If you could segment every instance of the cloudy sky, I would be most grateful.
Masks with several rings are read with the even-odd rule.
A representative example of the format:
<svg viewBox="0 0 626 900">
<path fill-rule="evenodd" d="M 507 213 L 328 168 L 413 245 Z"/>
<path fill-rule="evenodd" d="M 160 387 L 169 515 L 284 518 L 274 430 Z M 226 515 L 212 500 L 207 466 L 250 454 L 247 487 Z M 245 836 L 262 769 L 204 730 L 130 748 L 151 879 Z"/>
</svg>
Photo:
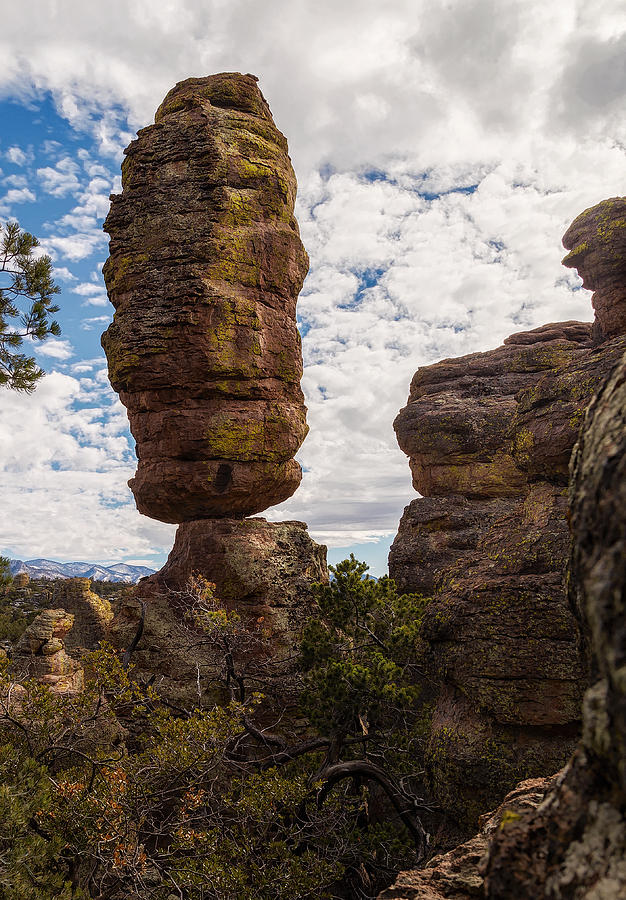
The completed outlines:
<svg viewBox="0 0 626 900">
<path fill-rule="evenodd" d="M 61 337 L 42 346 L 37 354 L 48 375 L 32 397 L 3 392 L 0 398 L 0 553 L 14 557 L 161 564 L 171 546 L 174 528 L 139 516 L 125 482 L 134 472 L 134 449 L 123 410 L 109 386 L 98 336 L 112 318 L 100 272 L 108 250 L 102 227 L 111 191 L 118 190 L 121 153 L 137 129 L 152 122 L 155 109 L 169 88 L 183 78 L 227 71 L 254 72 L 288 143 L 299 183 L 298 217 L 312 266 L 299 302 L 310 433 L 298 456 L 306 472 L 298 494 L 267 514 L 272 518 L 302 518 L 336 561 L 352 549 L 380 574 L 403 507 L 414 497 L 407 462 L 395 444 L 392 424 L 416 368 L 442 358 L 495 347 L 509 334 L 555 320 L 592 318 L 589 297 L 572 271 L 560 267 L 562 233 L 576 214 L 599 200 L 625 193 L 626 8 L 622 0 L 562 0 L 554 5 L 539 0 L 200 0 L 25 0 L 4 7 L 0 35 L 0 219 L 14 218 L 41 238 L 62 287 Z"/>
</svg>

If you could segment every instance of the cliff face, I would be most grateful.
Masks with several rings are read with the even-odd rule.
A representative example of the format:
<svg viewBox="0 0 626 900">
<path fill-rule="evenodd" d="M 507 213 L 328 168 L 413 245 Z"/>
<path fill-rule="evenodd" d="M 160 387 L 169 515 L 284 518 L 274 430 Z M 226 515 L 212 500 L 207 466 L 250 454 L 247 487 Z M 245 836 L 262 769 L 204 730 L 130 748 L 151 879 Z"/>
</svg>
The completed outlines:
<svg viewBox="0 0 626 900">
<path fill-rule="evenodd" d="M 422 633 L 428 650 L 429 672 L 438 689 L 428 746 L 428 767 L 432 790 L 446 811 L 467 829 L 474 827 L 478 814 L 495 805 L 520 778 L 544 775 L 561 767 L 573 749 L 579 728 L 581 698 L 588 679 L 588 666 L 575 617 L 566 599 L 565 570 L 569 549 L 567 514 L 568 461 L 588 402 L 626 349 L 626 323 L 610 257 L 616 248 L 604 240 L 589 253 L 574 253 L 588 285 L 597 288 L 593 303 L 604 311 L 595 325 L 573 322 L 553 324 L 509 337 L 501 348 L 421 368 L 413 378 L 409 401 L 394 423 L 400 446 L 409 455 L 414 487 L 424 495 L 407 506 L 389 557 L 390 574 L 402 588 L 432 596 Z M 566 234 L 566 243 L 601 226 L 605 231 L 622 209 L 615 201 L 606 201 L 578 218 Z"/>
<path fill-rule="evenodd" d="M 514 897 L 524 900 L 544 896 L 574 900 L 618 900 L 626 895 L 626 619 L 626 360 L 625 356 L 589 408 L 580 441 L 572 458 L 571 502 L 573 541 L 571 572 L 574 601 L 591 644 L 596 681 L 586 694 L 583 710 L 583 738 L 572 760 L 535 814 L 522 816 L 494 838 L 486 864 L 486 897 L 495 899 Z"/>
<path fill-rule="evenodd" d="M 138 457 L 138 471 L 130 483 L 140 513 L 172 523 L 210 517 L 252 515 L 288 498 L 300 483 L 300 467 L 292 458 L 306 436 L 305 409 L 300 384 L 302 361 L 294 307 L 309 265 L 293 214 L 296 186 L 284 136 L 277 129 L 254 76 L 229 73 L 184 81 L 171 90 L 155 114 L 155 125 L 142 129 L 127 149 L 122 169 L 123 194 L 114 197 L 104 228 L 110 235 L 110 255 L 103 272 L 116 317 L 101 339 L 107 356 L 111 383 L 127 408 Z"/>
</svg>

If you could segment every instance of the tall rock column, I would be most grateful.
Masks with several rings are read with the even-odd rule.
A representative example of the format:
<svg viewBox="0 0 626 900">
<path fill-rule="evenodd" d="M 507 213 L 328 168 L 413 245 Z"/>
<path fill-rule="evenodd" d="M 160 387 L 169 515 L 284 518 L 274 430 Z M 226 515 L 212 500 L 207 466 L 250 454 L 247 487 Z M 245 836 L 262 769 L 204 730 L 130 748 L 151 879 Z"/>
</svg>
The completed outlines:
<svg viewBox="0 0 626 900">
<path fill-rule="evenodd" d="M 166 522 L 177 523 L 202 518 L 252 515 L 288 498 L 298 486 L 302 474 L 293 457 L 306 435 L 305 410 L 300 384 L 303 363 L 294 307 L 309 265 L 293 213 L 297 185 L 283 136 L 277 129 L 254 76 L 230 73 L 180 82 L 166 97 L 156 113 L 155 124 L 141 130 L 127 149 L 122 169 L 123 194 L 114 196 L 104 227 L 110 236 L 110 255 L 102 271 L 116 316 L 101 340 L 108 359 L 110 381 L 126 407 L 137 446 L 138 470 L 130 485 L 140 512 Z"/>
<path fill-rule="evenodd" d="M 406 507 L 389 559 L 390 573 L 402 588 L 434 597 L 427 610 L 422 633 L 436 699 L 428 746 L 428 766 L 434 795 L 453 818 L 471 830 L 478 814 L 496 805 L 518 780 L 552 773 L 564 763 L 574 747 L 579 727 L 581 697 L 587 683 L 587 666 L 577 622 L 566 597 L 565 572 L 569 543 L 567 512 L 568 462 L 582 422 L 584 409 L 626 347 L 626 321 L 621 304 L 624 295 L 616 281 L 618 243 L 592 238 L 592 229 L 619 234 L 624 202 L 606 201 L 578 218 L 565 237 L 566 246 L 577 245 L 576 259 L 586 262 L 585 282 L 596 289 L 597 324 L 572 322 L 553 324 L 509 337 L 501 348 L 420 368 L 413 379 L 408 403 L 394 422 L 400 446 L 410 458 L 414 486 L 423 496 Z"/>
<path fill-rule="evenodd" d="M 119 610 L 110 629 L 119 646 L 128 646 L 138 623 L 140 600 L 148 601 L 143 638 L 136 649 L 135 662 L 148 673 L 158 671 L 178 698 L 195 689 L 199 671 L 207 666 L 206 648 L 191 654 L 183 649 L 181 595 L 191 574 L 199 573 L 216 585 L 217 595 L 251 622 L 262 622 L 278 656 L 288 648 L 307 609 L 313 583 L 326 578 L 325 549 L 312 542 L 303 523 L 269 523 L 264 519 L 246 518 L 290 497 L 300 483 L 301 471 L 294 457 L 307 432 L 300 380 L 302 372 L 301 342 L 296 323 L 296 301 L 309 265 L 294 216 L 296 183 L 284 136 L 278 131 L 254 76 L 227 73 L 182 81 L 170 91 L 156 113 L 154 125 L 142 129 L 127 149 L 122 169 L 122 194 L 114 197 L 104 228 L 110 235 L 110 254 L 103 271 L 116 316 L 101 340 L 107 356 L 111 383 L 126 407 L 137 447 L 138 469 L 130 485 L 140 512 L 165 522 L 181 523 L 169 561 L 161 572 L 141 582 L 134 597 Z"/>
</svg>

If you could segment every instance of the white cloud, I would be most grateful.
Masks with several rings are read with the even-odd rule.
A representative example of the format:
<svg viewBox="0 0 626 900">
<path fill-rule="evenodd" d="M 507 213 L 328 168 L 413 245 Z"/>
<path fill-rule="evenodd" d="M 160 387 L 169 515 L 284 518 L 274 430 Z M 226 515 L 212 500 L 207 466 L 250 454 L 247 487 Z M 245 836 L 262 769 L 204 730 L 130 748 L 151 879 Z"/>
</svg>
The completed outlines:
<svg viewBox="0 0 626 900">
<path fill-rule="evenodd" d="M 57 162 L 55 167 L 45 167 L 37 169 L 37 175 L 44 191 L 56 197 L 62 197 L 70 193 L 76 192 L 80 185 L 80 183 L 77 177 L 78 165 L 69 157 L 64 157 Z"/>
<path fill-rule="evenodd" d="M 92 317 L 81 320 L 81 329 L 87 331 L 93 330 L 99 327 L 101 331 L 103 326 L 106 323 L 110 323 L 112 316 L 107 315 Z"/>
<path fill-rule="evenodd" d="M 138 516 L 125 482 L 134 472 L 133 455 L 128 443 L 126 422 L 111 391 L 100 388 L 94 394 L 83 381 L 54 371 L 45 377 L 35 393 L 27 397 L 5 391 L 0 409 L 0 486 L 6 510 L 13 510 L 13 515 L 4 519 L 4 529 L 0 524 L 0 544 L 7 555 L 24 558 L 37 554 L 55 559 L 121 560 L 130 556 L 151 559 L 157 547 L 160 551 L 171 546 L 174 528 Z M 33 546 L 33 526 L 36 522 L 37 546 Z M 77 409 L 73 405 L 78 400 L 87 405 Z"/>
<path fill-rule="evenodd" d="M 82 282 L 71 289 L 73 293 L 83 296 L 89 296 L 100 293 L 104 289 L 103 285 L 89 282 Z"/>
<path fill-rule="evenodd" d="M 69 341 L 65 339 L 49 338 L 41 344 L 37 343 L 35 346 L 36 352 L 40 355 L 47 356 L 62 361 L 71 358 L 74 354 L 74 349 Z"/>
<path fill-rule="evenodd" d="M 106 236 L 94 230 L 93 232 L 78 232 L 67 236 L 53 235 L 41 240 L 41 244 L 45 251 L 54 259 L 60 256 L 74 262 L 87 258 L 106 242 Z"/>
<path fill-rule="evenodd" d="M 304 333 L 305 387 L 311 432 L 299 455 L 307 470 L 298 494 L 269 515 L 308 519 L 315 534 L 341 546 L 394 533 L 402 506 L 413 497 L 407 462 L 396 446 L 390 423 L 405 401 L 414 368 L 443 357 L 496 346 L 510 332 L 565 318 L 591 318 L 589 300 L 573 273 L 560 268 L 560 236 L 576 214 L 600 199 L 622 192 L 626 130 L 624 115 L 626 18 L 621 0 L 548 4 L 537 0 L 456 0 L 436 5 L 423 0 L 355 0 L 260 4 L 247 0 L 201 4 L 188 0 L 115 0 L 86 9 L 77 0 L 41 5 L 28 2 L 5 11 L 0 39 L 0 85 L 5 93 L 50 90 L 73 128 L 91 131 L 102 151 L 119 161 L 129 128 L 148 124 L 165 93 L 178 79 L 220 71 L 255 71 L 280 128 L 287 134 L 300 185 L 298 213 L 312 268 L 298 307 Z M 107 237 L 99 230 L 111 190 L 119 190 L 118 175 L 82 147 L 76 154 L 88 179 L 44 243 L 50 252 L 76 262 L 104 249 Z M 107 305 L 102 283 L 79 282 L 74 291 L 90 306 Z M 106 391 L 102 368 L 88 389 Z M 18 52 L 28 20 L 28 55 Z M 92 519 L 101 502 L 93 492 Z M 133 533 L 131 510 L 123 524 Z"/>
<path fill-rule="evenodd" d="M 67 282 L 72 282 L 77 280 L 75 275 L 66 267 L 55 267 L 53 272 L 55 280 L 56 279 Z"/>
<path fill-rule="evenodd" d="M 28 181 L 25 175 L 12 175 L 4 178 L 3 183 L 11 187 L 16 188 L 26 188 L 28 185 Z"/>
<path fill-rule="evenodd" d="M 20 188 L 12 188 L 0 199 L 0 203 L 9 206 L 26 202 L 36 202 L 36 195 L 28 188 L 22 187 Z"/>
<path fill-rule="evenodd" d="M 72 290 L 72 292 L 86 298 L 82 306 L 91 306 L 104 307 L 108 305 L 108 299 L 104 285 L 100 280 L 100 283 L 83 282 L 75 286 Z"/>
<path fill-rule="evenodd" d="M 4 154 L 7 160 L 15 165 L 24 166 L 33 161 L 33 154 L 31 149 L 29 148 L 25 151 L 17 145 L 8 148 L 8 150 Z"/>
</svg>

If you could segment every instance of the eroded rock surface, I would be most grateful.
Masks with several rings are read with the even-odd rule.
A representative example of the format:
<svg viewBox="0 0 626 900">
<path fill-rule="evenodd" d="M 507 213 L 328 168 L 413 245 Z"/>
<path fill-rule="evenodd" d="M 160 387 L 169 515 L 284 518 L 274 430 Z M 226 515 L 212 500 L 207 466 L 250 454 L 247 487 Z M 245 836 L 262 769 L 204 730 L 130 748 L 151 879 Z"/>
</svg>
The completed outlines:
<svg viewBox="0 0 626 900">
<path fill-rule="evenodd" d="M 423 869 L 402 873 L 391 887 L 379 895 L 379 900 L 471 900 L 485 896 L 482 866 L 491 840 L 496 833 L 507 830 L 512 823 L 516 822 L 530 811 L 534 811 L 541 802 L 554 779 L 543 778 L 527 780 L 521 783 L 507 795 L 501 805 L 495 811 L 482 816 L 480 821 L 481 829 L 477 835 L 447 853 L 436 856 L 428 862 Z M 513 893 L 507 900 L 513 900 Z"/>
<path fill-rule="evenodd" d="M 65 639 L 65 645 L 69 650 L 84 649 L 91 650 L 96 648 L 106 636 L 108 627 L 113 617 L 110 601 L 91 591 L 91 580 L 87 577 L 58 580 L 53 589 L 52 605 L 65 610 L 73 616 L 73 626 Z"/>
<path fill-rule="evenodd" d="M 17 674 L 35 678 L 58 693 L 63 693 L 80 691 L 84 685 L 84 673 L 80 664 L 65 652 L 65 641 L 74 623 L 74 616 L 61 609 L 48 609 L 41 612 L 27 628 L 16 646 L 13 662 L 13 668 Z"/>
<path fill-rule="evenodd" d="M 604 201 L 586 210 L 575 219 L 563 238 L 563 245 L 570 251 L 562 261 L 565 266 L 576 268 L 586 288 L 593 291 L 592 302 L 596 315 L 596 329 L 599 337 L 623 334 L 626 330 L 626 197 L 616 197 Z"/>
<path fill-rule="evenodd" d="M 492 900 L 514 897 L 524 900 L 544 896 L 564 900 L 619 900 L 626 895 L 626 564 L 626 356 L 589 408 L 579 444 L 572 458 L 571 498 L 573 545 L 571 571 L 573 598 L 591 643 L 594 667 L 599 680 L 587 691 L 583 711 L 583 738 L 570 765 L 534 815 L 525 816 L 493 841 L 487 866 L 486 896 Z"/>
<path fill-rule="evenodd" d="M 400 446 L 409 455 L 414 487 L 425 496 L 406 507 L 389 559 L 390 574 L 403 590 L 417 591 L 434 598 L 426 610 L 422 635 L 426 643 L 429 677 L 439 687 L 426 755 L 431 788 L 444 809 L 471 834 L 478 814 L 491 807 L 521 778 L 543 775 L 561 768 L 576 745 L 582 696 L 588 682 L 588 661 L 576 619 L 566 597 L 565 572 L 569 549 L 567 514 L 568 462 L 588 403 L 626 349 L 626 325 L 617 312 L 601 326 L 575 322 L 556 323 L 509 337 L 499 349 L 448 360 L 417 370 L 408 403 L 394 422 Z M 614 267 L 609 274 L 582 252 L 575 256 L 593 270 L 593 287 L 602 293 L 605 311 L 620 304 Z M 573 224 L 566 237 L 588 227 L 589 211 Z"/>
<path fill-rule="evenodd" d="M 128 647 L 134 637 L 140 617 L 140 600 L 146 603 L 144 634 L 132 656 L 133 664 L 145 675 L 157 674 L 163 690 L 179 703 L 191 699 L 203 701 L 212 697 L 216 682 L 215 653 L 185 617 L 194 600 L 185 590 L 192 575 L 201 575 L 215 586 L 215 596 L 239 614 L 253 632 L 259 632 L 258 662 L 269 653 L 278 666 L 290 655 L 299 632 L 311 609 L 313 584 L 327 581 L 326 548 L 311 540 L 302 522 L 271 523 L 262 518 L 225 519 L 183 523 L 178 529 L 174 546 L 166 564 L 158 573 L 140 581 L 134 593 L 118 612 L 112 625 L 112 634 L 118 647 Z M 267 682 L 258 686 L 267 694 L 272 694 L 273 685 Z"/>
<path fill-rule="evenodd" d="M 162 521 L 178 523 L 201 518 L 251 515 L 288 498 L 298 486 L 302 473 L 293 457 L 306 435 L 305 410 L 300 384 L 303 364 L 294 306 L 309 264 L 293 213 L 296 183 L 283 135 L 278 131 L 254 76 L 228 73 L 179 82 L 158 108 L 153 126 L 142 129 L 127 149 L 122 169 L 123 194 L 114 196 L 105 227 L 110 235 L 110 255 L 103 272 L 116 317 L 103 337 L 111 382 L 126 407 L 137 446 L 138 470 L 130 483 L 140 512 Z"/>
</svg>

